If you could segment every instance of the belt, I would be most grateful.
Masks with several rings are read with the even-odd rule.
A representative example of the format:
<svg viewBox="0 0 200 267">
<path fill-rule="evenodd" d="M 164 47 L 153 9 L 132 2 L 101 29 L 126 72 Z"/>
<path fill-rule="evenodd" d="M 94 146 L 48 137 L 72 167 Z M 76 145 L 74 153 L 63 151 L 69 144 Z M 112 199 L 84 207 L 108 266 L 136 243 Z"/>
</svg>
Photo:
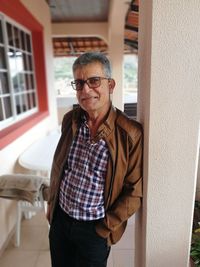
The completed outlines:
<svg viewBox="0 0 200 267">
<path fill-rule="evenodd" d="M 83 223 L 81 224 L 93 224 L 103 219 L 91 220 L 78 220 L 68 215 L 60 206 L 59 204 L 58 206 L 58 213 L 66 219 L 64 220 L 68 220 L 67 221 L 79 224 Z"/>
</svg>

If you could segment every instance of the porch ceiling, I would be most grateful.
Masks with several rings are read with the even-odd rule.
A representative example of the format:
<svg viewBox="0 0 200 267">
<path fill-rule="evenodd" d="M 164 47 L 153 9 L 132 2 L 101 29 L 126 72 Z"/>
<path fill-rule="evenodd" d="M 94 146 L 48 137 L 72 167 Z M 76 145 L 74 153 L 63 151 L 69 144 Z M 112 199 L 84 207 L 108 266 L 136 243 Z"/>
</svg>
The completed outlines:
<svg viewBox="0 0 200 267">
<path fill-rule="evenodd" d="M 49 6 L 50 10 L 52 23 L 73 22 L 107 22 L 109 14 L 110 2 L 109 0 L 46 0 Z M 71 56 L 80 54 L 87 51 L 98 51 L 102 52 L 107 53 L 108 47 L 104 40 L 97 37 L 64 37 L 54 37 L 53 40 L 54 57 L 63 56 Z M 138 47 L 138 27 L 139 5 L 139 0 L 132 0 L 127 13 L 125 21 L 124 38 L 124 53 L 137 53 Z"/>
</svg>

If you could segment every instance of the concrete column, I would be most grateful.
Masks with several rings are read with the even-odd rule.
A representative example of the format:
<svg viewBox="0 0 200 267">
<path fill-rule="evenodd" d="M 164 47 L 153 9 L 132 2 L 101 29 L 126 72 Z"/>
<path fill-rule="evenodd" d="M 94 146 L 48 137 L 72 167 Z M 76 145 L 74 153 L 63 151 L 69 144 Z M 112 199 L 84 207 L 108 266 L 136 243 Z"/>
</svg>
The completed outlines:
<svg viewBox="0 0 200 267">
<path fill-rule="evenodd" d="M 114 78 L 116 82 L 116 86 L 113 95 L 113 104 L 122 110 L 123 110 L 123 65 L 124 43 L 124 33 L 125 19 L 126 13 L 128 9 L 130 1 L 118 0 L 111 0 L 110 3 L 109 26 L 108 34 L 109 44 L 109 57 L 111 61 L 113 72 L 113 78 Z"/>
<path fill-rule="evenodd" d="M 199 45 L 200 41 L 200 9 L 198 0 L 184 1 L 176 0 L 170 1 L 148 0 L 140 0 L 139 54 L 139 83 L 138 102 L 139 118 L 144 126 L 144 191 L 143 208 L 137 219 L 136 227 L 137 231 L 136 250 L 136 267 L 187 267 L 189 263 L 189 256 L 196 182 L 199 146 L 200 90 L 200 77 L 199 73 L 200 57 Z"/>
</svg>

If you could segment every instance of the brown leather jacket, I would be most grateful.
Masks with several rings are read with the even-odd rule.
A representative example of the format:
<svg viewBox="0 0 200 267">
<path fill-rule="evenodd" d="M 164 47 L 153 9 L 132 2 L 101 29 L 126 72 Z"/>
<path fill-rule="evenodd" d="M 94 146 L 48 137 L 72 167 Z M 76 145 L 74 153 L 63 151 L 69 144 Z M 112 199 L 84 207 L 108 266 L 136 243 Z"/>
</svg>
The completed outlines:
<svg viewBox="0 0 200 267">
<path fill-rule="evenodd" d="M 142 152 L 143 138 L 141 125 L 137 122 L 129 119 L 119 110 L 112 106 L 105 122 L 100 127 L 98 131 L 98 138 L 103 138 L 106 142 L 110 153 L 104 192 L 106 214 L 104 219 L 100 220 L 96 225 L 96 232 L 101 236 L 107 239 L 109 245 L 116 243 L 121 237 L 126 227 L 127 219 L 137 211 L 141 204 L 142 192 Z M 55 153 L 52 167 L 49 199 L 50 209 L 50 221 L 52 220 L 59 193 L 59 189 L 64 167 L 65 166 L 69 150 L 73 139 L 79 126 L 80 117 L 82 110 L 78 108 L 67 113 L 64 117 L 62 125 L 62 134 Z"/>
</svg>

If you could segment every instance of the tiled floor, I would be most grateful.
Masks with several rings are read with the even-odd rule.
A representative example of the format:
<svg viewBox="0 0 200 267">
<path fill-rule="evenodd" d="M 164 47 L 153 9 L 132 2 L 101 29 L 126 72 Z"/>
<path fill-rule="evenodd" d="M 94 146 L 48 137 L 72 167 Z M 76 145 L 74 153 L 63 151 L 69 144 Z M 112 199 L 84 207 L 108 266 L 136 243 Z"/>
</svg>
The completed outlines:
<svg viewBox="0 0 200 267">
<path fill-rule="evenodd" d="M 22 224 L 21 235 L 21 239 L 20 248 L 15 248 L 12 241 L 8 247 L 5 251 L 0 259 L 0 267 L 11 267 L 15 266 L 20 267 L 51 267 L 50 260 L 48 238 L 48 226 L 45 217 L 44 213 L 40 212 L 42 213 L 38 213 L 29 220 L 23 220 Z M 127 227 L 127 229 L 123 237 L 118 244 L 113 246 L 109 257 L 108 263 L 108 267 L 134 267 L 134 221 L 135 220 L 131 219 Z"/>
</svg>

